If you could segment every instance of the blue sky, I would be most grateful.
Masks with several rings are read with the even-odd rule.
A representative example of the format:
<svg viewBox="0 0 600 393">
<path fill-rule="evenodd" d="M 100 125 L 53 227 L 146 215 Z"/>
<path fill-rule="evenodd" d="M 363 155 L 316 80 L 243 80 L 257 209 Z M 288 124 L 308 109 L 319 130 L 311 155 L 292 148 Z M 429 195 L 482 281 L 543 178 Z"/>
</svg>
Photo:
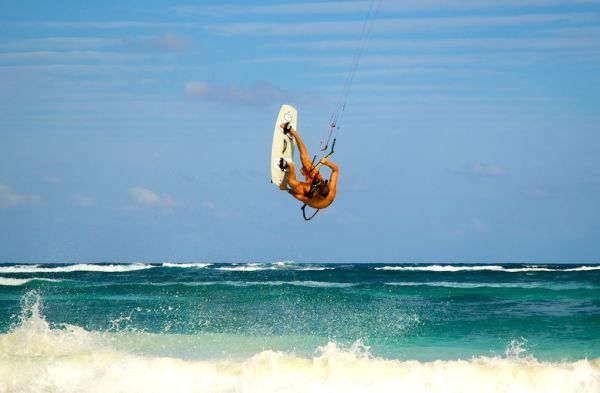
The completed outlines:
<svg viewBox="0 0 600 393">
<path fill-rule="evenodd" d="M 79 2 L 21 1 L 0 3 L 0 262 L 202 261 L 237 262 L 290 260 L 311 262 L 600 262 L 600 0 L 448 1 L 444 0 L 374 1 L 378 11 L 352 85 L 333 160 L 341 166 L 338 196 L 334 204 L 309 223 L 302 221 L 299 203 L 269 184 L 270 145 L 275 118 L 281 103 L 293 103 L 299 110 L 299 131 L 312 151 L 317 149 L 353 64 L 370 1 L 313 2 L 309 1 L 184 2 L 132 1 Z"/>
</svg>

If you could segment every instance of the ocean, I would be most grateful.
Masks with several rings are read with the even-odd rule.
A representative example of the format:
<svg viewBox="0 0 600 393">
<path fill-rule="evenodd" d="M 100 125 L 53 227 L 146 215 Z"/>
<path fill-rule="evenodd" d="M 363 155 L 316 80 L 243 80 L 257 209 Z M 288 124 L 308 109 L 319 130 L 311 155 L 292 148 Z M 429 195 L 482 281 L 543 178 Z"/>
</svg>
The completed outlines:
<svg viewBox="0 0 600 393">
<path fill-rule="evenodd" d="M 0 264 L 0 392 L 558 392 L 600 392 L 600 265 L 450 264 L 310 264 L 281 262 L 237 264 L 186 263 L 78 264 Z"/>
</svg>

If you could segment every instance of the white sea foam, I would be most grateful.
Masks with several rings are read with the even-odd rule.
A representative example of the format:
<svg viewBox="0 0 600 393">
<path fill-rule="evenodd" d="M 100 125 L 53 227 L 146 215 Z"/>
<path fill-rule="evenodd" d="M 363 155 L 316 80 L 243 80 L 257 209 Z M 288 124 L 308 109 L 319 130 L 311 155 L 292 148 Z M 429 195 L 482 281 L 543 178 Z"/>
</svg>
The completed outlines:
<svg viewBox="0 0 600 393">
<path fill-rule="evenodd" d="M 57 282 L 61 282 L 62 280 L 55 279 L 41 278 L 18 278 L 0 277 L 0 286 L 19 286 L 24 285 L 30 282 L 34 281 Z"/>
<path fill-rule="evenodd" d="M 517 283 L 479 283 L 457 282 L 386 282 L 385 285 L 396 286 L 427 286 L 436 287 L 457 288 L 461 289 L 480 288 L 486 287 L 497 288 L 516 288 L 520 287 L 525 288 L 536 288 L 536 286 L 528 284 L 524 286 Z"/>
<path fill-rule="evenodd" d="M 236 265 L 218 267 L 217 270 L 228 271 L 239 271 L 243 272 L 254 271 L 269 270 L 273 270 L 277 268 L 271 265 L 256 263 L 249 263 L 247 264 L 234 264 Z"/>
<path fill-rule="evenodd" d="M 496 265 L 472 266 L 464 266 L 442 265 L 431 265 L 427 266 L 394 266 L 374 267 L 375 270 L 403 271 L 422 271 L 445 272 L 472 271 L 482 271 L 486 270 L 495 271 L 501 271 L 505 270 L 502 266 Z"/>
<path fill-rule="evenodd" d="M 333 267 L 313 266 L 299 266 L 294 269 L 294 270 L 303 271 L 317 271 L 334 270 L 334 268 Z"/>
<path fill-rule="evenodd" d="M 511 288 L 534 289 L 568 290 L 585 289 L 599 289 L 600 287 L 592 285 L 580 283 L 553 283 L 533 282 L 519 283 L 521 282 L 503 283 L 486 283 L 456 282 L 440 281 L 438 282 L 386 282 L 385 285 L 396 286 L 421 286 L 440 287 L 464 289 L 483 288 Z"/>
<path fill-rule="evenodd" d="M 60 266 L 27 265 L 0 266 L 0 273 L 59 273 L 85 271 L 94 272 L 128 272 L 152 268 L 152 265 L 140 263 L 135 263 L 133 264 L 80 264 Z"/>
<path fill-rule="evenodd" d="M 361 284 L 358 283 L 346 283 L 332 282 L 310 281 L 294 281 L 290 282 L 285 282 L 292 285 L 312 287 L 321 288 L 344 288 L 353 287 Z"/>
<path fill-rule="evenodd" d="M 551 272 L 570 271 L 567 269 L 557 269 L 545 267 L 531 266 L 530 267 L 514 268 L 507 268 L 503 269 L 503 271 L 510 272 Z"/>
<path fill-rule="evenodd" d="M 25 326 L 26 331 L 16 331 L 0 336 L 0 392 L 109 392 L 230 392 L 234 391 L 253 392 L 464 392 L 592 392 L 597 393 L 600 388 L 600 359 L 557 363 L 539 362 L 531 358 L 523 359 L 513 355 L 506 358 L 481 358 L 466 360 L 423 362 L 378 359 L 358 348 L 345 349 L 332 342 L 323 347 L 312 357 L 302 357 L 289 353 L 266 350 L 240 361 L 208 360 L 185 360 L 175 357 L 142 355 L 129 352 L 106 343 L 102 336 L 71 326 L 61 330 L 54 330 L 43 324 L 37 327 Z"/>
<path fill-rule="evenodd" d="M 220 285 L 243 286 L 278 286 L 289 285 L 305 287 L 320 288 L 346 288 L 360 285 L 357 283 L 346 283 L 332 282 L 312 281 L 307 281 L 230 281 L 212 282 L 196 283 L 202 285 Z"/>
<path fill-rule="evenodd" d="M 481 271 L 494 271 L 515 273 L 516 272 L 568 272 L 585 271 L 600 270 L 600 266 L 584 266 L 573 268 L 552 268 L 545 266 L 538 266 L 534 265 L 522 267 L 505 267 L 497 265 L 485 265 L 465 266 L 443 265 L 429 265 L 427 266 L 391 266 L 375 267 L 374 270 L 401 271 L 420 271 L 443 272 Z"/>
<path fill-rule="evenodd" d="M 361 284 L 355 283 L 326 282 L 320 281 L 309 281 L 276 281 L 254 282 L 246 282 L 246 284 L 251 285 L 272 285 L 276 286 L 283 285 L 290 285 L 306 287 L 321 288 L 346 288 L 356 286 Z"/>
<path fill-rule="evenodd" d="M 147 284 L 147 285 L 164 286 L 173 285 L 196 286 L 214 286 L 219 285 L 240 287 L 261 286 L 279 286 L 288 285 L 318 288 L 346 288 L 360 285 L 360 283 L 344 283 L 336 282 L 314 281 L 307 280 L 307 281 L 229 281 L 207 281 L 185 282 L 168 282 Z"/>
<path fill-rule="evenodd" d="M 196 268 L 200 269 L 201 268 L 205 268 L 210 266 L 213 264 L 207 263 L 170 263 L 166 262 L 168 263 L 164 263 L 160 266 L 164 267 L 185 268 Z"/>
<path fill-rule="evenodd" d="M 24 299 L 20 323 L 9 332 L 0 335 L 0 392 L 28 393 L 47 392 L 84 393 L 141 392 L 160 393 L 173 391 L 185 393 L 192 392 L 355 392 L 524 392 L 597 393 L 600 389 L 600 359 L 556 362 L 542 362 L 530 357 L 523 357 L 523 341 L 516 340 L 510 344 L 505 357 L 485 357 L 463 360 L 422 362 L 379 359 L 370 355 L 368 349 L 358 343 L 346 349 L 333 341 L 322 347 L 312 356 L 299 356 L 292 353 L 265 350 L 240 360 L 184 360 L 176 355 L 166 356 L 143 354 L 121 346 L 106 333 L 94 333 L 72 325 L 52 326 L 41 315 L 39 295 L 30 292 Z M 154 340 L 156 336 L 140 334 L 139 340 Z"/>
<path fill-rule="evenodd" d="M 303 264 L 296 263 L 292 261 L 280 261 L 273 263 L 254 263 L 234 264 L 227 266 L 223 266 L 216 268 L 217 270 L 246 272 L 266 270 L 283 270 L 306 271 L 315 271 L 334 270 L 334 267 L 328 267 L 319 265 Z"/>
<path fill-rule="evenodd" d="M 581 267 L 565 269 L 565 271 L 585 271 L 600 270 L 600 265 L 596 266 L 581 266 Z"/>
</svg>

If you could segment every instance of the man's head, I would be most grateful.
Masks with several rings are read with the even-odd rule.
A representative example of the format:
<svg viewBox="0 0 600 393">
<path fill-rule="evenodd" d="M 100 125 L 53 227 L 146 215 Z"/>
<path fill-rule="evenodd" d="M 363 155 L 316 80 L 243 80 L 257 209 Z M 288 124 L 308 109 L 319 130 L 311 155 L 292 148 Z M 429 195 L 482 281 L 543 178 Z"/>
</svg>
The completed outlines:
<svg viewBox="0 0 600 393">
<path fill-rule="evenodd" d="M 327 180 L 324 181 L 326 182 L 321 182 L 316 188 L 317 193 L 322 197 L 327 197 L 330 191 Z"/>
</svg>

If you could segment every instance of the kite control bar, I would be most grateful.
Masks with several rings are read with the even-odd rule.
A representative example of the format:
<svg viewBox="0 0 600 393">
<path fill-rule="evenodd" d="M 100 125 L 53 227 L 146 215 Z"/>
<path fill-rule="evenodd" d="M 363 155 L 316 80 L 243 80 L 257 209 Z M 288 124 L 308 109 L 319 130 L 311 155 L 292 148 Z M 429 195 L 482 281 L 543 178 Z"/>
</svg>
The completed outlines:
<svg viewBox="0 0 600 393">
<path fill-rule="evenodd" d="M 319 161 L 315 166 L 315 161 L 317 156 L 315 155 L 313 158 L 311 165 L 311 169 L 310 169 L 309 173 L 316 169 L 317 169 L 323 164 Z M 334 154 L 334 151 L 336 140 L 334 137 L 332 144 L 331 149 L 322 159 L 324 159 L 328 158 Z"/>
</svg>

